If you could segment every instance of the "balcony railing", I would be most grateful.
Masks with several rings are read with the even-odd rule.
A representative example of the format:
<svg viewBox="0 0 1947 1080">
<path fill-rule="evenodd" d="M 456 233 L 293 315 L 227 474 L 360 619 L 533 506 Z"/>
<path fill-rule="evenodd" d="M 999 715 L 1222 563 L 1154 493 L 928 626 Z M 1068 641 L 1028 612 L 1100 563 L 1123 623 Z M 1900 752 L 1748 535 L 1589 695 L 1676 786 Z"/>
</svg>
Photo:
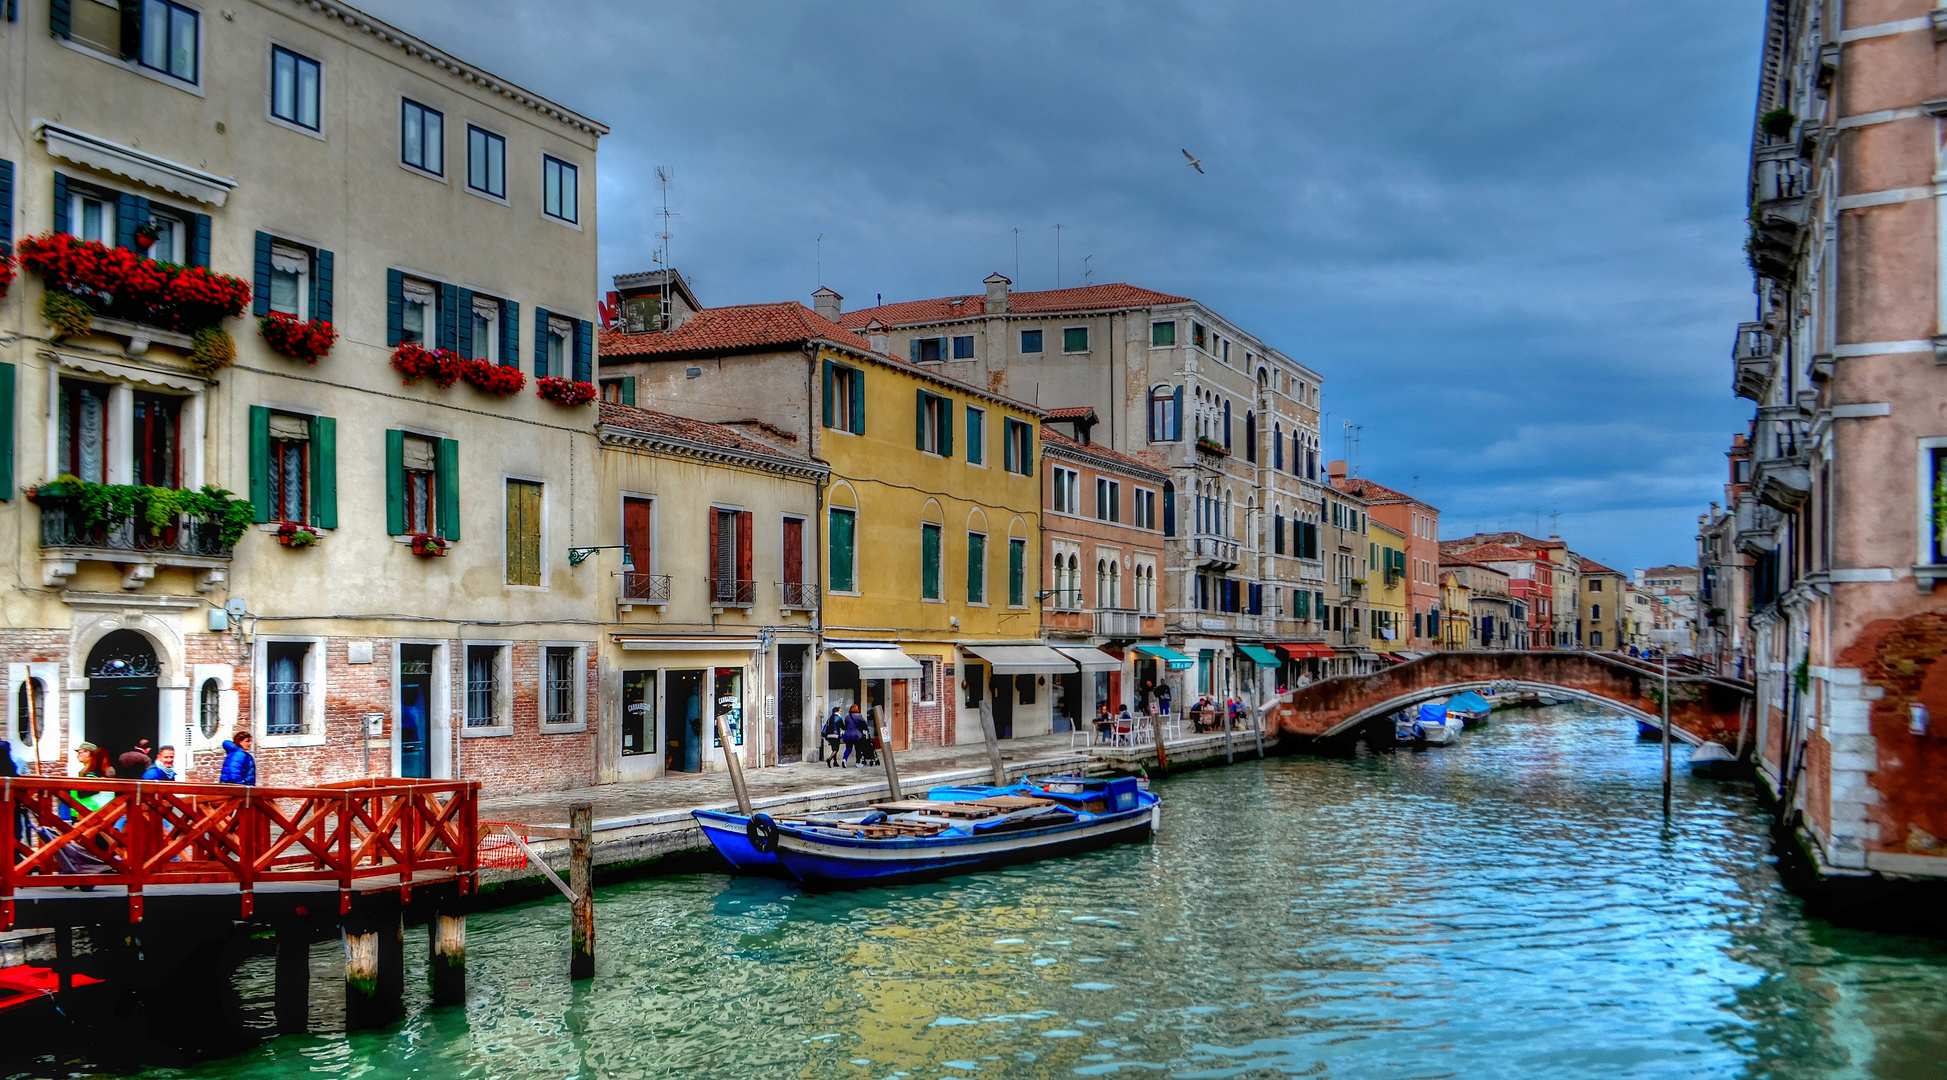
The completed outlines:
<svg viewBox="0 0 1947 1080">
<path fill-rule="evenodd" d="M 1741 323 L 1739 327 L 1733 350 L 1734 366 L 1734 392 L 1739 396 L 1760 402 L 1764 400 L 1773 372 L 1774 338 L 1760 323 Z"/>
<path fill-rule="evenodd" d="M 786 609 L 797 610 L 811 610 L 817 608 L 819 597 L 819 588 L 815 584 L 800 582 L 780 582 L 781 594 L 781 606 Z"/>
<path fill-rule="evenodd" d="M 1233 568 L 1241 563 L 1241 549 L 1238 541 L 1214 535 L 1197 535 L 1192 541 L 1192 553 L 1195 560 L 1201 565 L 1212 568 Z"/>
<path fill-rule="evenodd" d="M 1808 455 L 1801 453 L 1789 456 L 1759 460 L 1754 468 L 1753 487 L 1760 502 L 1787 512 L 1795 512 L 1809 497 L 1812 482 Z"/>
<path fill-rule="evenodd" d="M 755 582 L 748 580 L 720 578 L 709 578 L 709 593 L 711 606 L 738 607 L 754 606 Z"/>
<path fill-rule="evenodd" d="M 1098 636 L 1120 640 L 1133 640 L 1141 637 L 1141 613 L 1133 609 L 1105 609 L 1095 611 L 1095 631 Z"/>
<path fill-rule="evenodd" d="M 233 558 L 233 546 L 223 542 L 222 522 L 191 515 L 180 515 L 158 529 L 147 520 L 146 507 L 138 503 L 129 514 L 110 513 L 90 521 L 76 497 L 43 495 L 36 500 L 41 512 L 41 548 L 87 549 L 155 555 L 171 555 L 218 559 Z"/>
<path fill-rule="evenodd" d="M 622 590 L 621 599 L 624 603 L 667 604 L 670 598 L 670 575 L 626 572 L 622 574 Z"/>
</svg>

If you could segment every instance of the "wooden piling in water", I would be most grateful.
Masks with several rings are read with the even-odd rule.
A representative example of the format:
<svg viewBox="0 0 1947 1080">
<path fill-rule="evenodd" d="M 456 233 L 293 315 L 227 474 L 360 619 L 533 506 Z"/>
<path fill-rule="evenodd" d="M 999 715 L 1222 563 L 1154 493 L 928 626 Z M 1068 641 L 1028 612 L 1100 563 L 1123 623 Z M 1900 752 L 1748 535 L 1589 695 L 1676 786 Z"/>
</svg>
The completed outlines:
<svg viewBox="0 0 1947 1080">
<path fill-rule="evenodd" d="M 572 935 L 571 980 L 591 979 L 594 972 L 594 953 L 595 931 L 592 903 L 592 804 L 578 803 L 570 808 L 570 826 L 575 835 L 570 842 L 570 889 L 573 895 L 571 906 Z M 726 751 L 733 749 L 726 739 Z"/>
<path fill-rule="evenodd" d="M 994 786 L 1007 786 L 1005 765 L 998 744 L 998 739 L 990 700 L 983 698 L 979 706 L 979 713 L 982 730 L 990 761 L 992 772 L 992 781 Z"/>
<path fill-rule="evenodd" d="M 466 966 L 465 915 L 442 910 L 437 913 L 428 925 L 429 973 L 433 1005 L 438 1006 L 464 1005 L 466 1000 Z"/>
<path fill-rule="evenodd" d="M 741 814 L 750 815 L 753 809 L 739 757 L 724 715 L 719 712 L 714 719 L 718 740 L 723 749 L 736 800 Z"/>
<path fill-rule="evenodd" d="M 890 800 L 897 802 L 904 799 L 891 745 L 891 735 L 890 728 L 885 726 L 883 708 L 875 705 L 872 711 L 873 734 L 879 745 L 880 755 L 888 780 Z"/>
<path fill-rule="evenodd" d="M 274 1008 L 278 1032 L 282 1034 L 304 1034 L 308 1028 L 310 980 L 310 935 L 301 923 L 285 923 L 277 927 L 274 984 Z"/>
<path fill-rule="evenodd" d="M 380 954 L 378 929 L 372 926 L 347 924 L 343 931 L 346 964 L 345 979 L 346 1004 L 345 1021 L 348 1032 L 379 1026 L 384 1022 L 377 1019 L 379 1011 L 379 974 Z"/>
</svg>

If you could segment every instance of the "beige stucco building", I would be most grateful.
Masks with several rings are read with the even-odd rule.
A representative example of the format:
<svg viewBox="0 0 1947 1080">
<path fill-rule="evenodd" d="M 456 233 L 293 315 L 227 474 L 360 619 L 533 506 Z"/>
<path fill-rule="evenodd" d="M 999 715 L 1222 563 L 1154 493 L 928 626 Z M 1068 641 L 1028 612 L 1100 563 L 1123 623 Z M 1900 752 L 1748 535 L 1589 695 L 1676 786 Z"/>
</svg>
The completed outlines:
<svg viewBox="0 0 1947 1080">
<path fill-rule="evenodd" d="M 0 126 L 5 235 L 16 249 L 60 233 L 139 255 L 63 336 L 43 317 L 44 275 L 24 269 L 0 308 L 5 462 L 0 542 L 9 552 L 0 608 L 13 733 L 19 738 L 30 697 L 47 723 L 38 748 L 50 763 L 84 739 L 118 752 L 140 737 L 182 748 L 190 777 L 213 779 L 218 744 L 236 727 L 255 732 L 262 781 L 302 783 L 373 773 L 472 778 L 506 789 L 592 780 L 592 603 L 607 585 L 564 557 L 571 545 L 593 542 L 601 507 L 570 475 L 595 459 L 594 406 L 558 406 L 534 393 L 536 376 L 590 377 L 596 285 L 595 156 L 604 126 L 344 5 L 241 0 L 224 8 L 137 4 L 134 18 L 93 0 L 26 0 L 0 46 L 8 123 Z M 177 302 L 137 309 L 141 277 L 166 261 L 241 279 L 242 317 L 221 319 Z M 413 342 L 482 360 L 472 383 L 406 382 L 390 363 L 396 347 Z M 336 328 L 336 344 L 313 364 L 272 350 L 256 321 L 272 312 Z M 241 537 L 166 505 L 208 484 L 249 500 Z M 198 362 L 190 328 L 214 321 L 234 339 L 235 363 Z M 102 510 L 101 495 L 135 500 Z"/>
</svg>

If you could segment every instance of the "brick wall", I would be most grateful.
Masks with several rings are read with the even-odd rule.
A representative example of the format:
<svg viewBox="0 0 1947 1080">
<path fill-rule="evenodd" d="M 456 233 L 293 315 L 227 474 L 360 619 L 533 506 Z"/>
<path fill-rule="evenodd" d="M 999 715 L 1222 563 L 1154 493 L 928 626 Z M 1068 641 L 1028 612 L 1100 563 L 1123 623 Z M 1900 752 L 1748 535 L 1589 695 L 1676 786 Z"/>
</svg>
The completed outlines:
<svg viewBox="0 0 1947 1080">
<path fill-rule="evenodd" d="M 54 728 L 44 727 L 43 734 L 50 739 L 49 747 L 69 745 L 66 681 L 72 674 L 67 665 L 71 634 L 65 629 L 0 629 L 0 664 L 23 664 L 52 663 L 61 665 L 58 678 L 45 687 L 46 699 L 58 707 L 61 722 Z M 11 742 L 17 739 L 20 703 L 9 678 L 4 687 L 6 693 L 4 737 Z M 46 759 L 42 762 L 49 772 L 65 772 L 66 762 Z M 9 671 L 7 667 L 0 666 L 0 674 Z"/>
</svg>

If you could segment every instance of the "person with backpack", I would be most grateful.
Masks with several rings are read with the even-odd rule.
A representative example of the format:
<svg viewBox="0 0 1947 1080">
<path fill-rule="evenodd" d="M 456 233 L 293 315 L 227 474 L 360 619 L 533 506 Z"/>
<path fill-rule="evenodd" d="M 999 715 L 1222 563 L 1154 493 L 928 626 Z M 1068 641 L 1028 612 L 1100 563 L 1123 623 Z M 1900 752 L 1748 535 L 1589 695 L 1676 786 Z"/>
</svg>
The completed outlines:
<svg viewBox="0 0 1947 1080">
<path fill-rule="evenodd" d="M 826 745 L 825 760 L 827 767 L 837 767 L 840 763 L 840 748 L 844 726 L 841 709 L 835 705 L 829 711 L 821 731 L 821 737 Z"/>
</svg>

